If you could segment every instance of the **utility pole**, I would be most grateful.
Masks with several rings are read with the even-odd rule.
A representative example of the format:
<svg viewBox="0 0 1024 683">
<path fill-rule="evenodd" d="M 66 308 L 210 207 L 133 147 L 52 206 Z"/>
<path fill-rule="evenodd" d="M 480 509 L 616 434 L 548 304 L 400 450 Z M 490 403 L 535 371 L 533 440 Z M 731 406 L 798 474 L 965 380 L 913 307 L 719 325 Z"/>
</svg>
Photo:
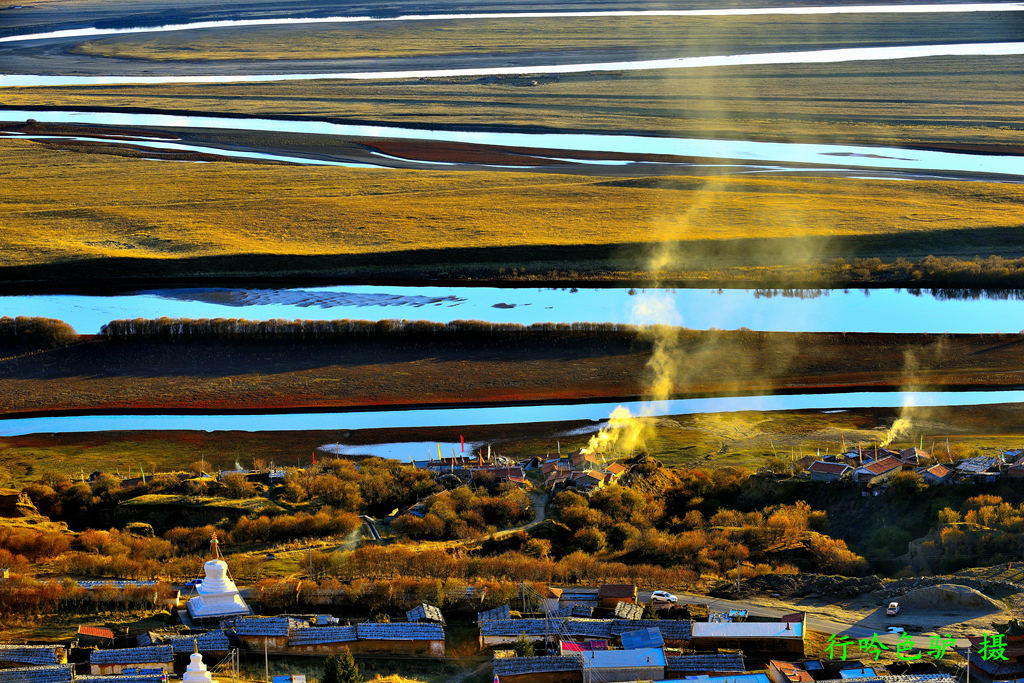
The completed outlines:
<svg viewBox="0 0 1024 683">
<path fill-rule="evenodd" d="M 265 679 L 266 683 L 270 683 L 269 670 L 269 663 L 267 649 L 267 640 L 268 639 L 264 638 L 264 646 L 265 668 Z"/>
<path fill-rule="evenodd" d="M 737 559 L 737 570 L 736 585 L 737 595 L 739 595 L 740 589 L 740 561 L 741 560 Z"/>
</svg>

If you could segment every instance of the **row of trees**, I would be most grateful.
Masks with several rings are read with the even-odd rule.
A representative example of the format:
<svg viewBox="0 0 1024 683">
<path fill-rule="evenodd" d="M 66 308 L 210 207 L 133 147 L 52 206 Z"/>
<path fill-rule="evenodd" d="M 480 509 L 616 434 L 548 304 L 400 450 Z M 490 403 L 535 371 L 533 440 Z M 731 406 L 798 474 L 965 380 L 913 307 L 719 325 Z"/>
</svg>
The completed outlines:
<svg viewBox="0 0 1024 683">
<path fill-rule="evenodd" d="M 637 331 L 633 326 L 605 323 L 540 323 L 529 325 L 469 320 L 460 320 L 444 323 L 426 321 L 394 320 L 373 321 L 344 319 L 327 321 L 274 319 L 262 321 L 239 319 L 193 319 L 164 317 L 157 319 L 114 320 L 103 326 L 101 333 L 108 338 L 121 340 L 152 339 L 198 339 L 307 342 L 322 341 L 367 343 L 372 341 L 417 344 L 440 342 L 450 345 L 518 341 L 585 344 L 614 342 L 629 344 L 638 339 Z"/>
<path fill-rule="evenodd" d="M 23 349 L 42 349 L 55 348 L 79 341 L 79 336 L 69 324 L 61 320 L 37 317 L 18 316 L 14 318 L 5 316 L 0 319 L 0 341 L 6 349 L 18 348 Z"/>
</svg>

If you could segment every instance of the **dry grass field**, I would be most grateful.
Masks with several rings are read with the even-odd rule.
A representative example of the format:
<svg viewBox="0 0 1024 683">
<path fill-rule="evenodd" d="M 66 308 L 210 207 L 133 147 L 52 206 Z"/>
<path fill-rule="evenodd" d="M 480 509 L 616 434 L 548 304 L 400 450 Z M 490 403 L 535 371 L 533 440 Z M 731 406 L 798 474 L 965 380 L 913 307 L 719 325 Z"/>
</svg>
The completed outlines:
<svg viewBox="0 0 1024 683">
<path fill-rule="evenodd" d="M 156 61 L 285 60 L 353 59 L 371 57 L 451 56 L 479 53 L 539 53 L 562 51 L 610 51 L 628 55 L 667 54 L 673 56 L 728 54 L 738 52 L 763 52 L 940 42 L 955 34 L 958 42 L 1013 40 L 1018 36 L 1015 25 L 999 13 L 924 14 L 698 17 L 616 17 L 477 19 L 398 22 L 373 22 L 209 29 L 199 31 L 111 36 L 86 41 L 71 49 L 74 54 Z"/>
<path fill-rule="evenodd" d="M 685 137 L 736 138 L 776 141 L 833 142 L 906 145 L 991 144 L 1020 149 L 1019 129 L 1024 117 L 1024 67 L 1016 57 L 943 57 L 923 59 L 828 64 L 824 75 L 821 65 L 808 64 L 580 74 L 538 78 L 536 87 L 520 85 L 525 79 L 509 77 L 490 84 L 477 78 L 368 82 L 338 81 L 100 87 L 7 88 L 4 92 L 5 107 L 128 107 L 205 112 L 324 117 L 428 126 L 524 126 L 556 130 L 639 131 Z"/>
<path fill-rule="evenodd" d="M 270 269 L 250 256 L 274 257 L 280 274 L 304 274 L 312 270 L 380 278 L 398 272 L 425 277 L 503 276 L 520 271 L 571 277 L 643 273 L 654 242 L 684 240 L 673 266 L 696 273 L 805 262 L 845 255 L 850 239 L 873 239 L 870 256 L 885 250 L 887 240 L 901 240 L 888 252 L 911 258 L 940 253 L 971 257 L 985 240 L 1001 245 L 996 253 L 1018 257 L 1013 241 L 987 235 L 1024 224 L 1024 213 L 1017 185 L 995 183 L 911 182 L 761 175 L 646 179 L 610 178 L 527 173 L 373 170 L 234 163 L 185 164 L 53 150 L 30 141 L 0 140 L 5 178 L 0 204 L 3 249 L 0 263 L 13 279 L 30 277 L 11 267 L 54 265 L 45 275 L 56 280 L 88 276 L 97 279 L 209 273 L 253 275 Z M 344 257 L 405 252 L 405 258 L 369 259 L 346 270 Z M 123 257 L 129 264 L 113 269 L 97 259 Z M 195 260 L 229 257 L 220 264 Z M 83 270 L 66 270 L 77 262 Z"/>
<path fill-rule="evenodd" d="M 484 343 L 458 347 L 447 341 L 404 346 L 380 340 L 373 343 L 202 341 L 96 341 L 11 357 L 0 362 L 0 411 L 6 413 L 111 410 L 259 411 L 298 408 L 337 408 L 575 400 L 638 398 L 644 395 L 650 351 L 645 348 L 630 349 L 628 344 L 585 342 L 563 345 L 521 341 L 507 344 Z M 1017 335 L 935 335 L 727 332 L 682 332 L 672 353 L 682 361 L 671 377 L 670 395 L 681 397 L 692 395 L 944 387 L 994 388 L 1024 385 L 1024 373 L 1019 364 L 1021 338 Z"/>
</svg>

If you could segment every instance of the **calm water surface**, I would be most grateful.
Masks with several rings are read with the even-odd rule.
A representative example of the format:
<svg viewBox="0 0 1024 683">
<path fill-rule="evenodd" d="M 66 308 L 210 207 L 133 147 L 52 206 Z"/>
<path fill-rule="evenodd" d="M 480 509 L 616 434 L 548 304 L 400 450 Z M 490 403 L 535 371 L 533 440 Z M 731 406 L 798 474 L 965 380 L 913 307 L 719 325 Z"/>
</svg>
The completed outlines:
<svg viewBox="0 0 1024 683">
<path fill-rule="evenodd" d="M 70 433 L 112 431 L 191 430 L 206 431 L 292 431 L 432 427 L 593 420 L 605 420 L 618 405 L 626 406 L 633 414 L 656 416 L 724 412 L 903 407 L 908 405 L 923 406 L 985 405 L 1024 402 L 1024 390 L 1002 390 L 998 391 L 904 392 L 847 392 L 843 393 L 703 398 L 651 402 L 594 403 L 470 408 L 419 409 L 355 412 L 236 415 L 97 415 L 0 419 L 0 437 L 42 433 Z"/>
<path fill-rule="evenodd" d="M 1016 333 L 1024 329 L 1024 292 L 961 299 L 897 289 L 861 290 L 821 290 L 770 296 L 760 290 L 662 289 L 568 289 L 461 287 L 336 286 L 292 289 L 242 289 L 212 288 L 157 290 L 112 296 L 60 295 L 0 296 L 0 316 L 38 316 L 62 319 L 84 334 L 97 334 L 105 323 L 115 319 L 172 317 L 181 318 L 309 319 L 314 320 L 355 319 L 374 320 L 403 319 L 445 322 L 456 320 L 481 320 L 499 323 L 593 322 L 622 324 L 668 322 L 696 329 L 735 329 L 743 327 L 768 331 L 944 333 Z M 672 319 L 642 313 L 646 310 L 671 313 Z"/>
</svg>

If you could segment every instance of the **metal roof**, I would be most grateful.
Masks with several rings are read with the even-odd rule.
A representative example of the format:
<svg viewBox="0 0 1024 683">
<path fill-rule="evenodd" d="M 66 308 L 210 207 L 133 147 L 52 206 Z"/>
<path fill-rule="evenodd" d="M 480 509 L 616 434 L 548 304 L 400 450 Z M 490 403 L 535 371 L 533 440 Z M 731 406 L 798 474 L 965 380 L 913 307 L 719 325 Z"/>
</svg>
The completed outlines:
<svg viewBox="0 0 1024 683">
<path fill-rule="evenodd" d="M 297 646 L 356 641 L 358 637 L 355 626 L 328 626 L 324 627 L 315 627 L 296 629 L 289 638 L 288 646 Z"/>
<path fill-rule="evenodd" d="M 623 602 L 617 602 L 614 611 L 615 617 L 623 619 L 634 620 L 639 620 L 642 616 L 644 610 L 643 605 Z"/>
<path fill-rule="evenodd" d="M 663 649 L 654 647 L 628 650 L 592 650 L 581 653 L 585 669 L 626 668 L 634 669 L 651 667 L 665 669 L 666 659 Z"/>
<path fill-rule="evenodd" d="M 586 618 L 592 616 L 594 609 L 593 605 L 577 603 L 570 603 L 568 604 L 560 605 L 553 616 L 562 618 L 575 617 L 581 617 Z"/>
<path fill-rule="evenodd" d="M 623 649 L 659 648 L 664 646 L 664 640 L 661 633 L 657 628 L 649 627 L 635 631 L 630 631 L 622 633 L 620 637 Z"/>
<path fill-rule="evenodd" d="M 52 666 L 0 669 L 0 683 L 63 683 L 72 681 L 74 677 L 72 665 L 56 665 Z"/>
<path fill-rule="evenodd" d="M 288 617 L 257 617 L 242 617 L 232 620 L 233 628 L 238 636 L 264 636 L 277 637 L 288 636 L 290 628 L 299 628 L 307 626 L 307 623 Z"/>
<path fill-rule="evenodd" d="M 510 619 L 510 606 L 507 604 L 483 612 L 479 612 L 477 616 L 477 622 Z"/>
<path fill-rule="evenodd" d="M 174 651 L 171 645 L 157 645 L 155 646 L 101 650 L 95 650 L 90 653 L 90 664 L 126 664 L 149 663 L 164 663 L 173 662 L 174 656 Z"/>
<path fill-rule="evenodd" d="M 57 664 L 66 659 L 63 646 L 37 645 L 0 645 L 0 661 L 4 662 L 37 665 Z"/>
<path fill-rule="evenodd" d="M 407 640 L 430 641 L 443 641 L 445 637 L 444 630 L 440 625 L 431 623 L 385 623 L 365 622 L 356 625 L 358 640 Z"/>
<path fill-rule="evenodd" d="M 921 674 L 878 676 L 873 676 L 865 678 L 858 678 L 856 683 L 955 683 L 955 679 L 948 674 L 937 673 L 935 674 Z M 826 681 L 819 681 L 816 683 L 847 683 L 847 679 L 829 679 Z"/>
<path fill-rule="evenodd" d="M 739 674 L 723 676 L 709 676 L 705 675 L 695 676 L 689 676 L 684 679 L 673 678 L 671 679 L 666 679 L 661 683 L 771 683 L 771 679 L 765 673 L 747 673 L 745 674 Z"/>
<path fill-rule="evenodd" d="M 693 638 L 802 638 L 804 624 L 797 622 L 698 622 L 692 625 L 692 632 Z"/>
<path fill-rule="evenodd" d="M 438 607 L 426 603 L 422 603 L 406 613 L 407 618 L 409 622 L 413 622 L 426 621 L 439 623 L 443 625 L 445 622 L 442 613 Z"/>
<path fill-rule="evenodd" d="M 493 672 L 495 676 L 509 676 L 526 674 L 582 670 L 580 658 L 576 656 L 546 656 L 544 657 L 512 657 L 496 659 L 493 662 Z"/>
<path fill-rule="evenodd" d="M 192 653 L 198 645 L 199 652 L 227 652 L 230 648 L 230 642 L 224 630 L 213 630 L 205 633 L 164 637 L 157 636 L 157 642 L 170 644 L 176 654 Z"/>
<path fill-rule="evenodd" d="M 667 661 L 667 668 L 672 671 L 681 672 L 734 672 L 745 671 L 745 663 L 742 653 L 716 653 L 707 654 L 668 656 Z"/>
<path fill-rule="evenodd" d="M 961 472 L 975 473 L 975 474 L 984 472 L 992 468 L 997 466 L 998 459 L 993 457 L 978 456 L 959 462 L 954 468 Z"/>
<path fill-rule="evenodd" d="M 500 636 L 515 637 L 522 634 L 533 635 L 542 635 L 560 633 L 564 635 L 598 638 L 608 638 L 627 632 L 650 627 L 658 629 L 665 640 L 690 640 L 693 621 L 656 620 L 598 619 L 552 619 L 550 624 L 542 618 L 496 620 L 479 623 L 481 636 Z"/>
<path fill-rule="evenodd" d="M 75 683 L 160 683 L 167 680 L 167 676 L 160 674 L 132 674 L 130 675 L 85 676 L 76 676 Z"/>
<path fill-rule="evenodd" d="M 637 591 L 636 586 L 631 584 L 605 584 L 599 587 L 598 594 L 598 598 L 635 598 Z"/>
</svg>

